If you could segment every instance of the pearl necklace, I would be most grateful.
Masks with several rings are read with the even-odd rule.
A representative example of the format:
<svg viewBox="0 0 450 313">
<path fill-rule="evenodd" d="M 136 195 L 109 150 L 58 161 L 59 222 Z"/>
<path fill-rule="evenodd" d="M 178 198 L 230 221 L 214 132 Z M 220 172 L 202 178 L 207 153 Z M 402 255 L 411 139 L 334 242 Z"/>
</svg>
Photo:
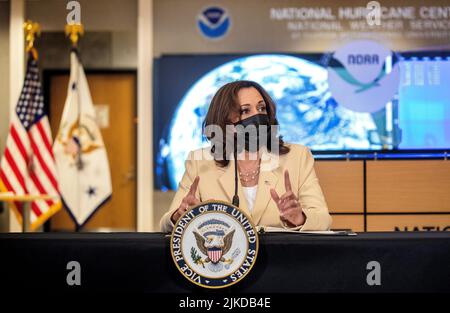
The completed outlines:
<svg viewBox="0 0 450 313">
<path fill-rule="evenodd" d="M 253 181 L 254 180 L 258 177 L 259 171 L 259 166 L 258 168 L 252 171 L 247 173 L 239 172 L 240 179 L 245 182 Z"/>
</svg>

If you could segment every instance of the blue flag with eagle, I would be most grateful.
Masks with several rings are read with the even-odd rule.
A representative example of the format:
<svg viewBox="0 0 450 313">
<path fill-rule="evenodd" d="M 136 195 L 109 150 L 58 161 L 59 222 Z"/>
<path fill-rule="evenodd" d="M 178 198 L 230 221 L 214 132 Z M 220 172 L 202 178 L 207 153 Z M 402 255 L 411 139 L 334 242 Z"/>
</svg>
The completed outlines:
<svg viewBox="0 0 450 313">
<path fill-rule="evenodd" d="M 107 154 L 100 130 L 96 122 L 96 116 L 85 74 L 77 52 L 73 51 L 71 55 L 71 70 L 67 96 L 59 129 L 53 146 L 53 150 L 60 177 L 59 184 L 60 192 L 64 205 L 75 222 L 78 228 L 83 227 L 89 219 L 112 195 L 110 171 Z"/>
</svg>

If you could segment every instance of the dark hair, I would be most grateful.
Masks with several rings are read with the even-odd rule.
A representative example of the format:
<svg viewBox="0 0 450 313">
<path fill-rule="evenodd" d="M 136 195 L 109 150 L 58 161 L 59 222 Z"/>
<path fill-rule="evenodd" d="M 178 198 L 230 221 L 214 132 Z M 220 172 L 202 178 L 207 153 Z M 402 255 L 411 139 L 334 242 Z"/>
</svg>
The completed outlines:
<svg viewBox="0 0 450 313">
<path fill-rule="evenodd" d="M 210 141 L 212 137 L 205 133 L 205 128 L 211 125 L 216 125 L 221 128 L 224 136 L 225 137 L 226 131 L 226 125 L 232 124 L 230 117 L 232 113 L 240 112 L 240 105 L 238 99 L 238 93 L 241 89 L 253 87 L 261 94 L 266 105 L 266 110 L 269 120 L 270 125 L 278 125 L 278 122 L 276 118 L 276 107 L 275 103 L 267 92 L 262 86 L 255 82 L 246 80 L 241 80 L 229 83 L 222 86 L 216 93 L 212 99 L 205 119 L 203 125 L 203 133 Z M 224 137 L 222 149 L 224 156 L 218 160 L 214 152 L 214 144 L 211 150 L 212 154 L 215 155 L 215 161 L 218 166 L 224 167 L 228 165 L 230 159 L 225 153 L 229 151 L 226 147 L 226 141 Z M 286 154 L 291 150 L 285 144 L 280 135 L 277 139 L 278 139 L 280 155 Z M 270 147 L 267 148 L 270 152 Z"/>
</svg>

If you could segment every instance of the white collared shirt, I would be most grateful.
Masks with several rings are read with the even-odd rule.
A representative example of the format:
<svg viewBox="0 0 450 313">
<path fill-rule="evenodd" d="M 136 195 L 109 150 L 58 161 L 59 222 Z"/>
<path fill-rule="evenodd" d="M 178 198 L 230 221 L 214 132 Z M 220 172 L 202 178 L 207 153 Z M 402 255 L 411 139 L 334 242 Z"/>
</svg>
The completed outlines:
<svg viewBox="0 0 450 313">
<path fill-rule="evenodd" d="M 253 208 L 256 198 L 257 189 L 257 185 L 250 187 L 242 187 L 245 198 L 246 198 L 248 210 L 251 212 L 252 212 Z"/>
</svg>

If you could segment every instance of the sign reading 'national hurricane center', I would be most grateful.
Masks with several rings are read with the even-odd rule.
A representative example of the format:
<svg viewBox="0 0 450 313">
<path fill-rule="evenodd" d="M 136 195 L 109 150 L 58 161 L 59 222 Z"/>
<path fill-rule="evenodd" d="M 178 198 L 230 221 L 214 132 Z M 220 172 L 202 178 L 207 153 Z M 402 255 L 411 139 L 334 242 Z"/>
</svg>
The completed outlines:
<svg viewBox="0 0 450 313">
<path fill-rule="evenodd" d="M 235 284 L 246 276 L 255 264 L 258 252 L 258 235 L 255 227 L 247 216 L 235 206 L 224 202 L 216 201 L 209 201 L 199 205 L 186 212 L 178 221 L 173 230 L 170 245 L 173 259 L 178 270 L 191 282 L 204 288 L 222 288 Z"/>
</svg>

